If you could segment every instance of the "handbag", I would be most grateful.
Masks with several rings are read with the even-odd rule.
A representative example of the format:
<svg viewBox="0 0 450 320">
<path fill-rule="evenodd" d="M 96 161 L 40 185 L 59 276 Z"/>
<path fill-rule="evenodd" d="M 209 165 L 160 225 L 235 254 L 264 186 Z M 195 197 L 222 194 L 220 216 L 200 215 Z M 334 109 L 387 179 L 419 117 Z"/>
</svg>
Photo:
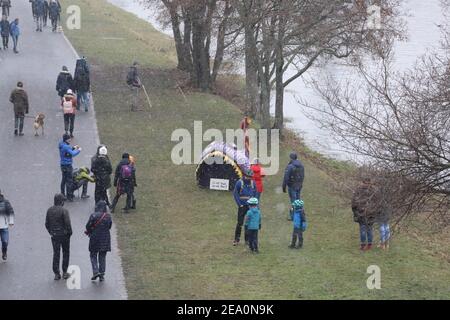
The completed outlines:
<svg viewBox="0 0 450 320">
<path fill-rule="evenodd" d="M 98 219 L 89 232 L 87 229 L 84 233 L 88 236 L 90 236 L 92 233 L 96 228 L 103 220 L 106 216 L 107 213 L 105 211 L 102 216 Z"/>
</svg>

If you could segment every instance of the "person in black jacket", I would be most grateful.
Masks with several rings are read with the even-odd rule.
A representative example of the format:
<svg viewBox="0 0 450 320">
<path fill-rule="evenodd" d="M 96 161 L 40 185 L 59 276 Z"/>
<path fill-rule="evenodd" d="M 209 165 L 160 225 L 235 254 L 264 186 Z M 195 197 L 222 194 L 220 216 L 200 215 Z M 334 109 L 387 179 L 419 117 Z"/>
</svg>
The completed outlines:
<svg viewBox="0 0 450 320">
<path fill-rule="evenodd" d="M 53 0 L 54 1 L 50 0 L 49 8 L 48 11 L 48 15 L 51 21 L 52 27 L 52 32 L 56 32 L 57 30 L 58 22 L 60 14 L 60 10 L 61 10 L 57 2 Z"/>
<path fill-rule="evenodd" d="M 62 101 L 64 96 L 67 92 L 69 89 L 74 90 L 74 83 L 73 78 L 68 69 L 65 65 L 64 67 L 63 65 L 62 70 L 58 76 L 56 84 L 56 90 Z"/>
<path fill-rule="evenodd" d="M 74 76 L 74 87 L 76 91 L 77 95 L 77 110 L 81 109 L 81 105 L 84 105 L 85 112 L 89 112 L 88 111 L 90 104 L 89 94 L 90 90 L 90 74 L 89 69 L 86 58 L 82 57 L 83 58 L 77 60 L 76 65 Z"/>
<path fill-rule="evenodd" d="M 97 204 L 100 200 L 104 200 L 108 206 L 110 205 L 107 193 L 107 191 L 111 186 L 111 182 L 112 166 L 108 156 L 107 155 L 107 148 L 104 146 L 99 146 L 96 156 L 93 157 L 91 165 L 91 172 L 94 174 L 96 182 L 95 187 L 95 201 Z"/>
<path fill-rule="evenodd" d="M 69 213 L 67 209 L 63 208 L 65 197 L 61 194 L 56 194 L 54 198 L 54 205 L 48 209 L 46 216 L 45 226 L 51 237 L 53 249 L 53 271 L 55 275 L 55 280 L 61 280 L 60 267 L 60 253 L 62 248 L 63 261 L 62 262 L 63 278 L 67 279 L 71 276 L 67 272 L 69 264 L 70 252 L 70 238 L 72 234 L 72 228 Z"/>
<path fill-rule="evenodd" d="M 3 14 L 2 19 L 0 22 L 0 33 L 2 38 L 2 42 L 3 48 L 4 50 L 8 49 L 9 40 L 10 32 L 10 24 L 5 15 L 4 16 Z"/>
<path fill-rule="evenodd" d="M 101 199 L 96 205 L 95 212 L 90 217 L 86 226 L 85 234 L 86 234 L 90 237 L 89 244 L 90 258 L 93 271 L 93 276 L 90 280 L 94 281 L 98 278 L 102 281 L 104 281 L 106 266 L 106 253 L 111 251 L 111 238 L 110 231 L 112 224 L 112 219 L 107 210 L 107 203 Z"/>
<path fill-rule="evenodd" d="M 14 225 L 14 220 L 15 216 L 14 211 L 9 201 L 5 199 L 0 190 L 0 236 L 2 247 L 2 259 L 6 261 L 7 257 L 7 249 L 9 241 L 9 228 Z"/>
<path fill-rule="evenodd" d="M 8 17 L 10 13 L 11 1 L 12 0 L 1 0 L 0 3 L 1 3 L 2 11 L 2 15 L 6 16 Z"/>
<path fill-rule="evenodd" d="M 127 152 L 122 155 L 122 159 L 117 166 L 115 172 L 114 183 L 114 187 L 117 187 L 116 195 L 112 203 L 111 208 L 111 212 L 114 212 L 116 206 L 119 199 L 122 194 L 126 194 L 126 205 L 123 209 L 126 214 L 129 210 L 135 208 L 134 201 L 134 187 L 137 187 L 135 171 L 135 167 L 133 165 L 130 161 L 130 156 Z"/>
</svg>

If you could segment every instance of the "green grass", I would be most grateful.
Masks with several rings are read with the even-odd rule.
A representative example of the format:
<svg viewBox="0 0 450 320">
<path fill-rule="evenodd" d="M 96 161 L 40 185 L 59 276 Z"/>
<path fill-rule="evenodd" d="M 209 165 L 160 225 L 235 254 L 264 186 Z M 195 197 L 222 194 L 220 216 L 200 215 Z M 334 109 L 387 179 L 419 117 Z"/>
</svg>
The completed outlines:
<svg viewBox="0 0 450 320">
<path fill-rule="evenodd" d="M 150 25 L 108 4 L 103 0 L 63 0 L 64 4 L 79 4 L 82 9 L 82 30 L 65 32 L 78 51 L 91 61 L 93 73 L 93 89 L 101 141 L 107 145 L 116 163 L 123 150 L 137 156 L 138 183 L 137 194 L 139 211 L 129 215 L 115 213 L 114 220 L 118 228 L 119 240 L 129 297 L 133 299 L 413 299 L 448 299 L 450 295 L 450 270 L 448 261 L 425 250 L 420 241 L 405 235 L 396 236 L 389 252 L 373 251 L 361 254 L 358 249 L 358 232 L 348 207 L 330 191 L 330 179 L 317 163 L 305 159 L 306 179 L 303 194 L 309 221 L 309 229 L 305 234 L 305 248 L 300 251 L 287 249 L 293 228 L 286 219 L 288 202 L 287 195 L 278 192 L 283 171 L 266 179 L 262 203 L 263 228 L 260 234 L 261 255 L 251 255 L 243 246 L 231 247 L 237 211 L 231 193 L 201 190 L 196 186 L 194 165 L 177 166 L 172 164 L 170 154 L 175 143 L 170 141 L 172 131 L 178 128 L 192 129 L 194 120 L 202 120 L 204 128 L 237 128 L 242 115 L 236 107 L 217 96 L 192 92 L 187 93 L 187 103 L 174 86 L 172 79 L 175 71 L 165 70 L 176 66 L 171 40 L 154 30 Z M 130 93 L 124 82 L 127 66 L 136 58 L 141 62 L 142 78 L 150 93 L 154 105 L 149 119 L 149 112 L 128 112 L 127 101 Z M 367 267 L 373 264 L 381 266 L 382 290 L 370 290 L 366 289 Z M 290 148 L 281 146 L 281 164 L 285 165 Z M 323 165 L 331 165 L 334 169 L 345 168 L 344 164 L 323 161 Z M 120 41 L 102 40 L 109 37 L 120 37 L 126 39 Z M 297 150 L 305 150 L 304 146 L 298 145 Z"/>
</svg>

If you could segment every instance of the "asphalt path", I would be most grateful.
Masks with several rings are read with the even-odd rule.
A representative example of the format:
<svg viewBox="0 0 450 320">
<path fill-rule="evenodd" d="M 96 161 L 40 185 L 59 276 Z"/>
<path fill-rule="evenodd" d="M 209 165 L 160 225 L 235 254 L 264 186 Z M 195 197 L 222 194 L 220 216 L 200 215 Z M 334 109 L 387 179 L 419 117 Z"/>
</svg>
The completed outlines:
<svg viewBox="0 0 450 320">
<path fill-rule="evenodd" d="M 117 241 L 115 226 L 112 231 L 112 252 L 107 255 L 106 281 L 102 283 L 89 281 L 92 275 L 88 247 L 88 239 L 83 233 L 85 225 L 94 207 L 93 193 L 94 189 L 93 183 L 89 185 L 90 199 L 82 200 L 76 195 L 75 203 L 66 203 L 72 221 L 73 235 L 71 239 L 71 250 L 70 263 L 75 273 L 69 281 L 54 281 L 52 270 L 52 250 L 50 238 L 44 226 L 46 211 L 53 203 L 54 194 L 59 192 L 61 177 L 59 162 L 58 144 L 64 131 L 63 119 L 55 86 L 57 77 L 64 64 L 73 75 L 77 57 L 76 53 L 62 33 L 51 33 L 51 26 L 46 26 L 42 32 L 36 32 L 29 1 L 25 0 L 14 0 L 10 20 L 19 17 L 22 34 L 19 39 L 18 54 L 13 53 L 11 40 L 9 50 L 0 52 L 0 190 L 11 203 L 16 213 L 15 225 L 10 230 L 10 243 L 7 262 L 0 261 L 0 299 L 127 299 Z M 95 152 L 99 142 L 94 110 L 87 112 L 79 111 L 75 119 L 74 143 L 82 147 L 82 153 L 74 159 L 74 167 L 90 166 L 90 159 Z M 34 116 L 41 112 L 46 115 L 44 136 L 34 137 L 33 119 L 25 118 L 24 137 L 14 136 L 14 117 L 12 105 L 9 101 L 10 92 L 15 88 L 17 81 L 22 81 L 29 96 L 30 104 L 30 116 Z"/>
</svg>

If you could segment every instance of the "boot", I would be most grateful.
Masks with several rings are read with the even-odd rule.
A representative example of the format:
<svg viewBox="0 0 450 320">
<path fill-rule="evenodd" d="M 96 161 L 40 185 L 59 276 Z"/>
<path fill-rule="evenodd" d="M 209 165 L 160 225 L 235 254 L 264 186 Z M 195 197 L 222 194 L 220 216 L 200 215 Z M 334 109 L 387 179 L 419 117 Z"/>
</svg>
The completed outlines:
<svg viewBox="0 0 450 320">
<path fill-rule="evenodd" d="M 2 248 L 2 258 L 5 262 L 7 259 L 7 250 L 6 248 Z"/>
<path fill-rule="evenodd" d="M 132 204 L 132 205 L 131 209 L 135 210 L 136 208 L 136 199 L 133 199 Z"/>
<path fill-rule="evenodd" d="M 18 131 L 16 128 L 14 131 L 14 135 L 17 136 L 18 135 Z"/>
<path fill-rule="evenodd" d="M 366 246 L 365 244 L 361 244 L 360 246 L 360 250 L 363 251 L 365 250 Z"/>
<path fill-rule="evenodd" d="M 364 250 L 367 251 L 372 249 L 372 244 L 367 244 L 367 245 Z"/>
</svg>

